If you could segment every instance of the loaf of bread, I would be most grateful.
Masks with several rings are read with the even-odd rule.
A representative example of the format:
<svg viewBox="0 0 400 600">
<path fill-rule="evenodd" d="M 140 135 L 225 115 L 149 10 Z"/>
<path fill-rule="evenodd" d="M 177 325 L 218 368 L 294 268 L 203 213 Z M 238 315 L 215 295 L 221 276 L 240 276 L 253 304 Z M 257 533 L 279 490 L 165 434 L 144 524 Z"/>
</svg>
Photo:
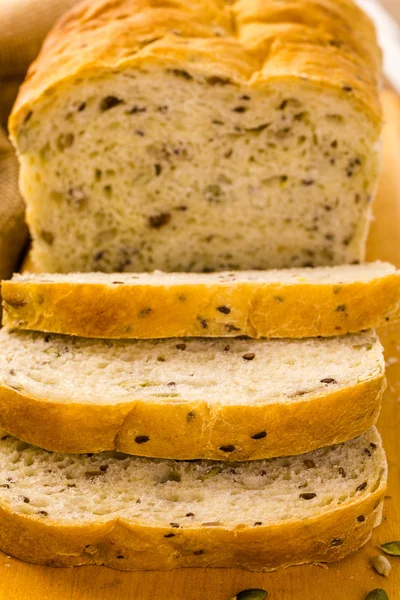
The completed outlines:
<svg viewBox="0 0 400 600">
<path fill-rule="evenodd" d="M 99 338 L 163 338 L 184 336 L 229 337 L 245 335 L 256 338 L 264 337 L 295 338 L 336 335 L 359 331 L 400 320 L 400 273 L 391 264 L 378 262 L 358 265 L 252 272 L 229 272 L 213 274 L 189 274 L 156 272 L 152 274 L 73 274 L 15 275 L 11 281 L 2 281 L 3 310 L 3 324 L 15 328 Z"/>
<path fill-rule="evenodd" d="M 376 422 L 385 385 L 382 347 L 373 332 L 314 340 L 191 339 L 108 341 L 8 330 L 0 330 L 0 427 L 21 439 L 52 451 L 78 453 L 117 449 L 128 453 L 145 456 L 180 459 L 218 459 L 235 461 L 303 453 L 325 445 L 345 441 L 363 433 Z"/>
<path fill-rule="evenodd" d="M 129 457 L 120 453 L 76 456 L 49 453 L 5 435 L 0 440 L 0 548 L 7 553 L 27 561 L 57 566 L 103 564 L 122 570 L 169 569 L 177 567 L 242 567 L 253 570 L 269 570 L 293 564 L 336 561 L 356 549 L 369 539 L 372 529 L 380 522 L 386 483 L 386 461 L 378 432 L 374 429 L 355 440 L 301 456 L 233 464 L 207 461 L 181 462 Z"/>
<path fill-rule="evenodd" d="M 372 23 L 351 0 L 176 0 L 172 2 L 121 0 L 87 0 L 62 18 L 48 37 L 21 90 L 10 120 L 10 132 L 21 162 L 21 189 L 28 206 L 27 217 L 34 240 L 33 257 L 41 271 L 201 271 L 330 265 L 362 260 L 378 173 L 381 116 L 378 98 L 380 56 Z"/>
</svg>

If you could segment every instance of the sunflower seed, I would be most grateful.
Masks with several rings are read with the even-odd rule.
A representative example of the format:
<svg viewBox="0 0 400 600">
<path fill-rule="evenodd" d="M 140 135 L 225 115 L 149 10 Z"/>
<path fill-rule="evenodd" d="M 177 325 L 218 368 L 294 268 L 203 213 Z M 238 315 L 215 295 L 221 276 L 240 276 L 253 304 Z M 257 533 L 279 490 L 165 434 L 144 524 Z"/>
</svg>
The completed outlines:
<svg viewBox="0 0 400 600">
<path fill-rule="evenodd" d="M 381 575 L 385 577 L 386 577 L 390 574 L 391 568 L 391 564 L 389 560 L 384 556 L 380 555 L 377 555 L 371 559 L 371 563 L 376 572 Z"/>
</svg>

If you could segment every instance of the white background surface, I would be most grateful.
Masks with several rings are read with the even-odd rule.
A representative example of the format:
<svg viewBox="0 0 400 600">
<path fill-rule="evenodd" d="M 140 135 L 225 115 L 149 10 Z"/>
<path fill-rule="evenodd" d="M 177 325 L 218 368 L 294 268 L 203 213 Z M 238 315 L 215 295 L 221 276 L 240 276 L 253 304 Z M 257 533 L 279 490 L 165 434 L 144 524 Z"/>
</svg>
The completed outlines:
<svg viewBox="0 0 400 600">
<path fill-rule="evenodd" d="M 384 0 L 381 2 L 378 0 L 356 0 L 360 6 L 373 20 L 377 29 L 379 42 L 383 51 L 383 69 L 385 75 L 393 87 L 400 93 L 400 28 L 396 19 L 400 19 L 400 0 Z"/>
</svg>

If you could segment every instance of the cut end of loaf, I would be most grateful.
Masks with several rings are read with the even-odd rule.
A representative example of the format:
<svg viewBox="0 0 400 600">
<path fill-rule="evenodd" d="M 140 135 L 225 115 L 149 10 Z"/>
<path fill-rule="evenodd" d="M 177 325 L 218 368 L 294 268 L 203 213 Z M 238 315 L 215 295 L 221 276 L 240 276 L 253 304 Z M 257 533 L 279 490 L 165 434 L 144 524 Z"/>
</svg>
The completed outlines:
<svg viewBox="0 0 400 600">
<path fill-rule="evenodd" d="M 148 271 L 157 268 L 169 271 L 194 271 L 330 265 L 362 260 L 378 169 L 377 136 L 366 115 L 360 113 L 343 92 L 322 91 L 313 83 L 299 80 L 295 86 L 278 79 L 261 91 L 225 78 L 206 76 L 189 66 L 183 68 L 153 66 L 141 70 L 129 67 L 112 74 L 87 75 L 61 86 L 49 98 L 34 105 L 31 116 L 18 133 L 18 144 L 21 157 L 21 187 L 28 204 L 28 219 L 34 239 L 33 258 L 42 271 Z"/>
</svg>

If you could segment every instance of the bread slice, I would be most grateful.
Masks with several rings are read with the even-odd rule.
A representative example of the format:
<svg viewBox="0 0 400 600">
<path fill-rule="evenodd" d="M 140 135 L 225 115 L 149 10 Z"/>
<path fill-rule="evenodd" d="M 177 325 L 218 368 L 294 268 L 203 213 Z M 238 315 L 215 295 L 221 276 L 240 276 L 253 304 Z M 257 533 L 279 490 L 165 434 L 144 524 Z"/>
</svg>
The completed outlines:
<svg viewBox="0 0 400 600">
<path fill-rule="evenodd" d="M 252 272 L 231 272 L 211 274 L 189 274 L 156 272 L 152 274 L 105 274 L 95 273 L 59 275 L 15 275 L 11 281 L 3 281 L 2 289 L 4 312 L 3 323 L 11 327 L 99 338 L 161 338 L 185 336 L 223 337 L 245 335 L 256 338 L 263 337 L 295 338 L 338 335 L 367 329 L 400 319 L 400 273 L 390 264 L 377 261 L 358 265 Z"/>
<path fill-rule="evenodd" d="M 11 434 L 48 450 L 77 453 L 117 449 L 132 454 L 164 458 L 242 460 L 303 453 L 325 445 L 344 441 L 363 433 L 376 422 L 385 385 L 382 347 L 373 332 L 332 338 L 311 340 L 193 339 L 122 341 L 106 341 L 2 329 L 0 333 L 0 426 Z"/>
<path fill-rule="evenodd" d="M 0 443 L 0 548 L 7 553 L 27 561 L 57 566 L 101 564 L 124 570 L 167 569 L 178 567 L 242 567 L 253 570 L 269 570 L 300 563 L 336 561 L 355 550 L 369 539 L 372 529 L 380 523 L 387 476 L 386 461 L 379 434 L 373 429 L 364 435 L 341 445 L 318 450 L 302 456 L 243 463 L 231 463 L 203 461 L 181 462 L 129 457 L 118 453 L 75 456 L 49 453 L 4 434 Z"/>
<path fill-rule="evenodd" d="M 379 104 L 380 56 L 372 23 L 351 0 L 325 0 L 278 2 L 199 0 L 176 0 L 168 2 L 121 0 L 86 0 L 63 17 L 48 37 L 23 86 L 10 119 L 10 131 L 21 162 L 21 189 L 28 206 L 27 217 L 33 237 L 33 257 L 41 271 L 180 271 L 277 268 L 339 264 L 362 260 L 379 170 L 380 108 Z"/>
</svg>

